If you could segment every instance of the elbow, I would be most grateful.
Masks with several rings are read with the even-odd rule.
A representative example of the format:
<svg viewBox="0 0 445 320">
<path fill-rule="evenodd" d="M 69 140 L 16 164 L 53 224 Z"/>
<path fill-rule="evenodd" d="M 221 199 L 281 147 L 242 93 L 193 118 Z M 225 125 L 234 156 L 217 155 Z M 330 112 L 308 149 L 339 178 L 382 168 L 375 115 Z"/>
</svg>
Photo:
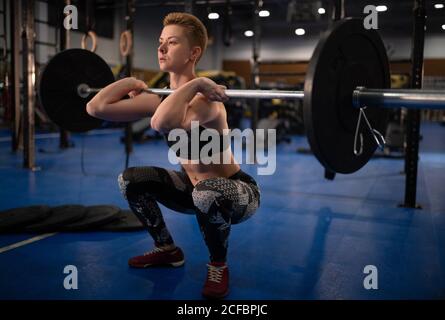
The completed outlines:
<svg viewBox="0 0 445 320">
<path fill-rule="evenodd" d="M 159 121 L 158 117 L 154 116 L 152 116 L 150 122 L 151 128 L 157 131 L 162 133 L 166 131 L 165 124 L 160 121 Z"/>
<path fill-rule="evenodd" d="M 167 133 L 175 127 L 165 121 L 163 121 L 157 117 L 156 116 L 152 116 L 150 122 L 151 128 L 161 133 Z"/>
<path fill-rule="evenodd" d="M 89 102 L 88 102 L 86 106 L 86 112 L 91 116 L 97 118 L 99 118 L 101 111 L 102 108 L 96 104 Z"/>
</svg>

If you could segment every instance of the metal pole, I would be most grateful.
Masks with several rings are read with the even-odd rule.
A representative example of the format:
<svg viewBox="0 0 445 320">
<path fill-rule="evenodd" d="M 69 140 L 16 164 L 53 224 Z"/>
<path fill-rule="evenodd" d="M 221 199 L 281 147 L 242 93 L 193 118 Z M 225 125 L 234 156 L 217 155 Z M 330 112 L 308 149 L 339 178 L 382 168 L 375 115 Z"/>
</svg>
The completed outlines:
<svg viewBox="0 0 445 320">
<path fill-rule="evenodd" d="M 252 88 L 257 90 L 260 86 L 259 67 L 259 59 L 261 39 L 261 27 L 260 23 L 259 12 L 262 6 L 262 0 L 255 0 L 254 17 L 254 32 L 252 44 Z M 253 101 L 252 110 L 252 121 L 251 125 L 253 131 L 257 128 L 258 119 L 259 100 L 257 99 Z M 259 96 L 255 96 L 251 98 L 256 98 Z"/>
<path fill-rule="evenodd" d="M 20 22 L 21 12 L 21 1 L 10 0 L 10 4 L 11 16 L 10 20 L 11 38 L 11 82 L 10 80 L 11 88 L 11 103 L 13 107 L 12 143 L 11 146 L 13 152 L 17 151 L 18 149 L 22 147 L 22 143 L 20 143 L 21 120 L 20 101 L 20 64 L 19 60 L 20 40 L 21 20 Z"/>
<path fill-rule="evenodd" d="M 405 198 L 403 206 L 411 208 L 418 208 L 416 201 L 417 180 L 418 162 L 419 143 L 420 137 L 420 110 L 408 110 L 407 117 L 407 143 L 405 155 L 405 170 L 406 174 L 405 193 Z M 422 88 L 424 51 L 424 43 L 426 20 L 425 0 L 415 0 L 414 11 L 413 45 L 412 52 L 412 66 L 411 81 L 412 88 Z"/>
<path fill-rule="evenodd" d="M 60 28 L 61 32 L 60 37 L 60 46 L 61 50 L 69 49 L 71 47 L 71 43 L 70 30 L 66 29 L 63 25 L 64 16 L 62 14 L 62 18 L 60 24 Z M 71 0 L 65 0 L 65 6 L 71 5 Z"/>
<path fill-rule="evenodd" d="M 95 30 L 96 25 L 95 24 L 95 5 L 94 1 L 86 1 L 85 15 L 86 21 L 86 32 L 90 31 Z"/>
<path fill-rule="evenodd" d="M 127 123 L 125 127 L 124 140 L 125 138 L 125 147 L 126 157 L 125 168 L 128 168 L 129 164 L 129 156 L 133 151 L 133 136 L 132 127 L 131 123 Z M 133 39 L 133 27 L 134 15 L 135 9 L 134 0 L 126 0 L 126 11 L 125 15 L 126 25 L 126 30 L 129 30 Z M 131 76 L 133 65 L 133 47 L 130 52 L 126 57 L 126 76 Z M 130 42 L 133 43 L 133 41 Z"/>
<path fill-rule="evenodd" d="M 232 98 L 271 99 L 304 99 L 304 92 L 302 91 L 261 90 L 251 90 L 233 89 L 229 89 L 224 91 L 228 98 Z M 78 85 L 78 92 L 81 97 L 87 97 L 91 93 L 95 93 L 99 92 L 102 88 L 91 88 L 84 84 Z M 175 91 L 172 89 L 150 88 L 142 90 L 142 91 L 163 96 L 172 94 Z"/>
<path fill-rule="evenodd" d="M 365 106 L 370 107 L 398 108 L 402 107 L 410 109 L 445 109 L 445 92 L 442 90 L 430 90 L 408 89 L 377 89 L 357 88 L 353 93 L 353 106 L 359 108 Z"/>
<path fill-rule="evenodd" d="M 34 94 L 35 88 L 35 61 L 34 42 L 35 38 L 34 19 L 34 8 L 35 4 L 34 0 L 26 0 L 22 2 L 24 12 L 24 28 L 22 33 L 23 45 L 23 71 L 25 95 L 24 96 L 24 167 L 30 169 L 35 170 L 35 100 Z"/>
<path fill-rule="evenodd" d="M 195 1 L 193 0 L 185 0 L 184 3 L 184 12 L 191 14 L 194 14 L 195 8 Z M 179 3 L 178 5 L 180 5 Z"/>
<path fill-rule="evenodd" d="M 398 108 L 403 107 L 413 109 L 445 109 L 445 92 L 441 90 L 398 89 L 368 89 L 363 87 L 359 87 L 353 91 L 353 106 L 357 108 L 364 107 Z M 267 90 L 255 90 L 229 89 L 224 91 L 228 98 L 258 99 L 295 99 L 299 100 L 304 98 L 304 91 Z M 78 92 L 81 97 L 86 97 L 90 94 L 99 92 L 102 88 L 91 88 L 84 84 L 78 86 Z M 163 96 L 173 94 L 174 89 L 150 88 L 142 91 Z"/>
<path fill-rule="evenodd" d="M 59 8 L 60 12 L 60 16 L 61 18 L 59 22 L 60 38 L 60 51 L 71 48 L 70 47 L 70 31 L 63 26 L 64 15 L 62 14 L 63 10 L 63 8 Z M 68 131 L 60 127 L 59 148 L 64 149 L 70 148 L 69 139 L 70 136 Z M 65 0 L 65 5 L 69 5 L 71 4 L 71 0 Z"/>
<path fill-rule="evenodd" d="M 332 17 L 333 21 L 337 21 L 342 19 L 345 17 L 344 4 L 344 0 L 334 0 L 333 3 L 333 8 Z"/>
</svg>

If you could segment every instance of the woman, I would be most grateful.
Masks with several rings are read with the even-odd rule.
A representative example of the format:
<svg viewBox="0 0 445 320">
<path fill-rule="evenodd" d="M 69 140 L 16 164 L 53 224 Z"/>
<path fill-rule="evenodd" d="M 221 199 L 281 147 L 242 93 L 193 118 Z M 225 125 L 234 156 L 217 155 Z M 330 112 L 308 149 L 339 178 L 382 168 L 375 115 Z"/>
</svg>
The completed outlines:
<svg viewBox="0 0 445 320">
<path fill-rule="evenodd" d="M 135 167 L 126 169 L 118 178 L 121 190 L 131 209 L 143 223 L 154 240 L 155 245 L 154 250 L 128 260 L 131 267 L 146 267 L 163 265 L 180 266 L 184 264 L 184 256 L 182 250 L 176 246 L 165 224 L 158 202 L 176 211 L 196 214 L 199 225 L 210 254 L 207 277 L 202 293 L 207 298 L 221 298 L 227 295 L 229 286 L 229 274 L 226 262 L 228 241 L 231 226 L 249 218 L 259 206 L 260 192 L 253 178 L 243 172 L 235 161 L 229 147 L 219 151 L 221 157 L 229 151 L 228 163 L 222 164 L 213 163 L 205 164 L 200 161 L 192 161 L 190 156 L 186 159 L 181 159 L 181 172 L 155 167 Z M 207 32 L 201 21 L 192 15 L 184 13 L 170 13 L 164 18 L 162 31 L 159 39 L 158 56 L 160 69 L 170 74 L 170 87 L 175 92 L 163 99 L 154 94 L 140 93 L 146 86 L 144 82 L 131 78 L 122 79 L 102 89 L 87 105 L 87 110 L 90 115 L 109 121 L 131 121 L 150 116 L 152 128 L 167 135 L 172 129 L 184 129 L 190 134 L 193 121 L 199 121 L 199 130 L 214 129 L 222 136 L 223 130 L 228 128 L 226 111 L 222 102 L 226 101 L 225 87 L 218 85 L 209 79 L 195 76 L 195 66 L 205 51 L 207 43 Z M 132 99 L 122 99 L 128 94 Z"/>
</svg>

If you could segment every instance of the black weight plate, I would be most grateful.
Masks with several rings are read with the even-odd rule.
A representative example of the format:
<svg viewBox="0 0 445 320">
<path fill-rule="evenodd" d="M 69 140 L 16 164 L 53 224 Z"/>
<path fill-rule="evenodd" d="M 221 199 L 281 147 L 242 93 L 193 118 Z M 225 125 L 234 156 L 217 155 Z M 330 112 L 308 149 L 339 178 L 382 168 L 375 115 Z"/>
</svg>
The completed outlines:
<svg viewBox="0 0 445 320">
<path fill-rule="evenodd" d="M 0 232 L 11 232 L 20 230 L 23 227 L 27 225 L 32 224 L 45 219 L 50 215 L 51 211 L 50 206 L 40 205 L 30 206 L 18 208 L 10 209 L 0 212 Z"/>
<path fill-rule="evenodd" d="M 362 19 L 346 19 L 334 23 L 333 27 L 324 33 L 315 50 L 309 64 L 304 87 L 304 122 L 307 136 L 313 153 L 323 166 L 331 171 L 339 173 L 352 173 L 364 166 L 371 158 L 377 146 L 365 122 L 361 123 L 359 133 L 363 134 L 363 153 L 357 157 L 354 153 L 354 141 L 355 129 L 360 111 L 352 106 L 352 94 L 354 89 L 359 86 L 370 88 L 388 88 L 390 84 L 389 64 L 384 45 L 377 31 L 364 29 Z M 387 110 L 380 108 L 369 108 L 364 111 L 372 127 L 384 135 L 387 122 Z"/>
<path fill-rule="evenodd" d="M 83 132 L 100 127 L 103 123 L 103 120 L 92 117 L 86 112 L 86 104 L 94 95 L 92 94 L 86 98 L 80 97 L 77 92 L 78 85 L 83 83 L 88 85 L 93 88 L 101 88 L 106 86 L 114 81 L 114 76 L 110 68 L 104 60 L 94 53 L 83 49 L 68 49 L 56 54 L 47 64 L 44 68 L 40 76 L 38 87 L 40 102 L 51 120 L 59 126 L 69 131 L 76 132 Z"/>
<path fill-rule="evenodd" d="M 86 214 L 84 218 L 80 220 L 73 223 L 64 225 L 62 229 L 64 231 L 86 231 L 93 230 L 99 228 L 104 225 L 113 221 L 117 218 L 121 208 L 115 206 L 109 205 L 97 205 L 95 206 L 88 206 L 86 210 Z"/>
<path fill-rule="evenodd" d="M 86 207 L 79 205 L 64 205 L 51 208 L 51 214 L 45 219 L 35 224 L 29 225 L 24 228 L 25 231 L 32 232 L 51 232 L 60 231 L 61 227 L 67 224 L 72 223 L 81 219 L 85 216 L 86 212 Z"/>
<path fill-rule="evenodd" d="M 108 231 L 132 231 L 143 230 L 144 226 L 133 212 L 129 210 L 121 210 L 116 220 L 102 226 L 99 230 Z"/>
</svg>

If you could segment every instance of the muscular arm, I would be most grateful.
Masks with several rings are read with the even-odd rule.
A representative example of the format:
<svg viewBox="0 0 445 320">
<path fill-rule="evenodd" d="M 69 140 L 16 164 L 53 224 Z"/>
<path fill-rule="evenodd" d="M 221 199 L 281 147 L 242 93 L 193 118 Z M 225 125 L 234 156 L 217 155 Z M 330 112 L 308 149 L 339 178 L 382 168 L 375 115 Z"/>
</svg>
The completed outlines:
<svg viewBox="0 0 445 320">
<path fill-rule="evenodd" d="M 151 125 L 153 129 L 162 132 L 167 132 L 175 128 L 181 128 L 189 130 L 191 125 L 191 121 L 199 121 L 201 125 L 213 120 L 220 114 L 221 110 L 224 106 L 219 102 L 208 100 L 205 96 L 198 94 L 201 89 L 200 84 L 202 79 L 199 78 L 192 80 L 177 89 L 162 102 L 157 109 L 151 120 Z"/>
<path fill-rule="evenodd" d="M 99 91 L 93 99 L 91 99 L 87 105 L 87 112 L 94 117 L 109 121 L 132 121 L 153 115 L 160 102 L 159 96 L 146 93 L 142 93 L 131 99 L 123 99 L 129 92 L 145 88 L 146 86 L 143 82 L 132 78 L 127 78 L 111 84 Z"/>
</svg>

